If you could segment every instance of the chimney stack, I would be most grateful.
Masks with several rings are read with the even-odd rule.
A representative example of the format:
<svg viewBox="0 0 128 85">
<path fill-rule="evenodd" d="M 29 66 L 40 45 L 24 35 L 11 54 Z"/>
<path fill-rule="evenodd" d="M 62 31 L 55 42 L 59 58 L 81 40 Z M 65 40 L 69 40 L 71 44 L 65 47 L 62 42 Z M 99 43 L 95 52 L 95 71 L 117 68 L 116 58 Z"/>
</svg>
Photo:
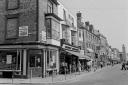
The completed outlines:
<svg viewBox="0 0 128 85">
<path fill-rule="evenodd" d="M 79 11 L 77 14 L 77 20 L 78 22 L 82 22 L 82 13 Z"/>
<path fill-rule="evenodd" d="M 92 32 L 93 32 L 93 25 L 89 25 L 89 31 Z"/>
</svg>

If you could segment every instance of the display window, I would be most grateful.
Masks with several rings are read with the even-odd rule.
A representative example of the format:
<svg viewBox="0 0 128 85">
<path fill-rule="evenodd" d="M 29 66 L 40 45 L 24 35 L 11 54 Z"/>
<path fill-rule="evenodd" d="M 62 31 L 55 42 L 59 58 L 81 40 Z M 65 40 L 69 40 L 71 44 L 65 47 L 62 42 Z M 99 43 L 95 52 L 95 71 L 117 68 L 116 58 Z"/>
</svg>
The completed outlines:
<svg viewBox="0 0 128 85">
<path fill-rule="evenodd" d="M 49 49 L 47 52 L 47 68 L 56 68 L 56 64 L 57 54 L 57 50 L 53 50 Z"/>
<path fill-rule="evenodd" d="M 18 51 L 0 51 L 0 70 L 20 70 L 20 65 L 21 67 L 20 63 L 21 65 L 21 59 L 20 52 Z"/>
</svg>

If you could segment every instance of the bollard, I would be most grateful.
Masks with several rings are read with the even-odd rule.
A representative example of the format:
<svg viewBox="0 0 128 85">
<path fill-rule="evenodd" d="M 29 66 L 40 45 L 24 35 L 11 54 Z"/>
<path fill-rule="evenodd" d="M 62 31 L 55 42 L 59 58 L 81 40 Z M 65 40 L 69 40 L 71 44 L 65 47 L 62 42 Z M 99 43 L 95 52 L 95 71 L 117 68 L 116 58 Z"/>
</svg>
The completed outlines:
<svg viewBox="0 0 128 85">
<path fill-rule="evenodd" d="M 65 68 L 65 81 L 66 79 L 66 66 Z"/>
<path fill-rule="evenodd" d="M 32 68 L 30 71 L 30 82 L 31 84 L 32 74 Z"/>
</svg>

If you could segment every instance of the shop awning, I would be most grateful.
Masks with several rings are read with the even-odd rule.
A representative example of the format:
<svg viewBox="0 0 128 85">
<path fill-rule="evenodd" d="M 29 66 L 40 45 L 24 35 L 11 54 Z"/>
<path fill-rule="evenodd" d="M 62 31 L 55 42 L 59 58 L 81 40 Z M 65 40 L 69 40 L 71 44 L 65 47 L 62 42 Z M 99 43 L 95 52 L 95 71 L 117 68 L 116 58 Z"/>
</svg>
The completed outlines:
<svg viewBox="0 0 128 85">
<path fill-rule="evenodd" d="M 65 51 L 71 54 L 79 57 L 79 59 L 82 59 L 91 60 L 90 57 L 87 56 L 79 53 L 77 52 L 69 51 L 67 50 Z"/>
<path fill-rule="evenodd" d="M 94 52 L 92 49 L 88 48 L 86 49 L 90 52 Z"/>
</svg>

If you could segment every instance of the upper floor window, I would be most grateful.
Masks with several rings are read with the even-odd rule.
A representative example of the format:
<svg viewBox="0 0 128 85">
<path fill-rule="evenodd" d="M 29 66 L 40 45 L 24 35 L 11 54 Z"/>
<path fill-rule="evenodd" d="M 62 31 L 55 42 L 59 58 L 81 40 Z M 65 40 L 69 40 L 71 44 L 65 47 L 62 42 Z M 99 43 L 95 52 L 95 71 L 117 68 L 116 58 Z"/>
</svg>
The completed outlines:
<svg viewBox="0 0 128 85">
<path fill-rule="evenodd" d="M 63 18 L 65 22 L 66 20 L 66 12 L 63 8 Z"/>
<path fill-rule="evenodd" d="M 46 19 L 46 23 L 47 33 L 47 38 L 58 40 L 60 39 L 60 26 L 58 22 L 52 19 Z"/>
<path fill-rule="evenodd" d="M 19 0 L 7 0 L 7 7 L 8 11 L 10 9 L 15 9 L 19 7 Z"/>
<path fill-rule="evenodd" d="M 79 37 L 81 38 L 82 37 L 82 33 L 80 29 L 79 31 Z"/>
<path fill-rule="evenodd" d="M 15 18 L 7 18 L 6 31 L 6 39 L 15 38 L 18 36 L 18 31 L 17 33 L 18 27 L 18 17 L 13 17 Z"/>
<path fill-rule="evenodd" d="M 53 13 L 53 3 L 49 0 L 48 0 L 47 11 L 49 13 Z"/>
<path fill-rule="evenodd" d="M 46 19 L 46 23 L 47 31 L 47 38 L 51 38 L 51 19 Z"/>
</svg>

